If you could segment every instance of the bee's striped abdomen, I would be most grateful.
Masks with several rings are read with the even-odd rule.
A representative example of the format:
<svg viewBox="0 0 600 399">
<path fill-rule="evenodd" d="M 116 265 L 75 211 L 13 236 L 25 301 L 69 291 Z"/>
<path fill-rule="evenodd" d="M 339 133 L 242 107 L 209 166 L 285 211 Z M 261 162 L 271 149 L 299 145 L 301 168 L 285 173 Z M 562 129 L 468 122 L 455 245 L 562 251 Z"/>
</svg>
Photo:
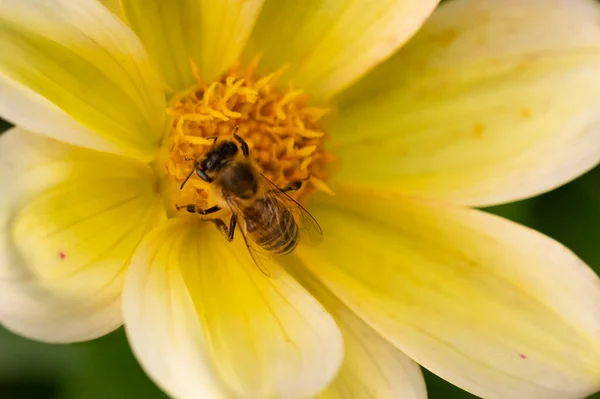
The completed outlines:
<svg viewBox="0 0 600 399">
<path fill-rule="evenodd" d="M 246 218 L 250 217 L 254 222 L 254 228 L 247 231 L 253 236 L 254 242 L 265 250 L 274 254 L 281 255 L 289 253 L 294 250 L 298 243 L 299 230 L 293 215 L 287 207 L 282 207 L 270 200 L 261 199 L 256 202 L 246 214 Z M 255 217 L 260 214 L 259 218 Z"/>
</svg>

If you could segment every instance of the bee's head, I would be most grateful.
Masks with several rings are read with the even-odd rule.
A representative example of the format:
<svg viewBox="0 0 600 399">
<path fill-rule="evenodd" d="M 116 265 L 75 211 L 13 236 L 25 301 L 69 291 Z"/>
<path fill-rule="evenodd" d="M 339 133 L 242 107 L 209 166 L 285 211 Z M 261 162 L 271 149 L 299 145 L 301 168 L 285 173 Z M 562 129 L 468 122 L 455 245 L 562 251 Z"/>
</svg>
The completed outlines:
<svg viewBox="0 0 600 399">
<path fill-rule="evenodd" d="M 224 140 L 219 143 L 215 149 L 216 151 L 220 152 L 223 157 L 226 158 L 233 158 L 236 156 L 238 152 L 238 148 L 237 144 L 232 141 L 226 140 Z"/>
<path fill-rule="evenodd" d="M 217 144 L 214 148 L 207 153 L 205 157 L 200 163 L 200 168 L 207 172 L 218 171 L 236 156 L 239 150 L 237 145 L 233 142 L 228 140 L 223 140 Z"/>
</svg>

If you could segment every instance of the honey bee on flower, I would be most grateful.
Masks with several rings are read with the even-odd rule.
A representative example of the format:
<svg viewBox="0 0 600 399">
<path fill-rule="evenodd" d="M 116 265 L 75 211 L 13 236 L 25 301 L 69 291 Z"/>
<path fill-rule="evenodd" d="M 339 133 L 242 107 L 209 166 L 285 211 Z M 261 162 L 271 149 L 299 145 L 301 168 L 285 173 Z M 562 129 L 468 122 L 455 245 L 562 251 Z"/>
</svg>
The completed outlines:
<svg viewBox="0 0 600 399">
<path fill-rule="evenodd" d="M 597 276 L 572 252 L 540 233 L 474 209 L 526 198 L 553 189 L 594 167 L 600 159 L 600 130 L 596 129 L 600 99 L 600 5 L 592 0 L 449 0 L 439 7 L 437 0 L 310 0 L 182 1 L 0 0 L 0 116 L 17 126 L 0 137 L 0 324 L 17 334 L 54 344 L 95 339 L 124 325 L 134 355 L 154 382 L 173 398 L 426 398 L 426 390 L 419 364 L 465 390 L 485 398 L 583 398 L 600 387 L 600 287 Z M 302 233 L 323 238 L 318 245 L 304 245 Z"/>
<path fill-rule="evenodd" d="M 196 161 L 192 169 L 180 185 L 181 190 L 195 172 L 203 181 L 213 184 L 214 197 L 220 202 L 204 210 L 195 204 L 176 206 L 177 210 L 185 209 L 190 213 L 196 213 L 204 216 L 214 214 L 226 208 L 230 211 L 228 227 L 221 219 L 212 219 L 218 229 L 224 232 L 228 241 L 233 241 L 239 218 L 243 225 L 240 231 L 252 258 L 266 276 L 272 276 L 271 271 L 264 269 L 255 248 L 249 240 L 268 253 L 280 255 L 290 254 L 299 243 L 299 230 L 298 223 L 302 223 L 305 230 L 311 230 L 321 236 L 322 231 L 318 223 L 302 205 L 287 194 L 302 188 L 302 180 L 293 181 L 285 187 L 278 187 L 256 169 L 248 159 L 250 154 L 247 143 L 237 134 L 239 126 L 234 126 L 233 136 L 242 147 L 243 161 L 236 160 L 239 150 L 237 144 L 229 140 L 223 140 L 217 144 L 217 137 L 213 137 L 213 146 L 201 161 Z"/>
</svg>

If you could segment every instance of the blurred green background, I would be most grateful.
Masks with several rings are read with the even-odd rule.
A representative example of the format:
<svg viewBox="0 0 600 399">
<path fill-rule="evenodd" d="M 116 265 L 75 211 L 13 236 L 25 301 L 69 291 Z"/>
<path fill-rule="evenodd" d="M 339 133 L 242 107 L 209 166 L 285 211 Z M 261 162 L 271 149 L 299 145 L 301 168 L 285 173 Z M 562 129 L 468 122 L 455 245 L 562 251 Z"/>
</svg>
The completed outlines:
<svg viewBox="0 0 600 399">
<path fill-rule="evenodd" d="M 136 398 L 155 399 L 166 398 L 144 374 L 130 352 L 122 329 L 93 342 L 70 345 L 48 345 L 30 341 L 13 335 L 0 327 L 0 399 L 125 399 Z M 600 274 L 600 248 L 597 239 L 600 228 L 600 167 L 567 185 L 547 194 L 528 200 L 492 208 L 487 210 L 538 230 L 560 241 L 569 247 L 588 263 L 596 272 Z M 474 397 L 425 371 L 430 399 L 465 399 Z M 10 126 L 0 119 L 0 133 Z M 600 393 L 590 398 L 600 399 Z"/>
</svg>

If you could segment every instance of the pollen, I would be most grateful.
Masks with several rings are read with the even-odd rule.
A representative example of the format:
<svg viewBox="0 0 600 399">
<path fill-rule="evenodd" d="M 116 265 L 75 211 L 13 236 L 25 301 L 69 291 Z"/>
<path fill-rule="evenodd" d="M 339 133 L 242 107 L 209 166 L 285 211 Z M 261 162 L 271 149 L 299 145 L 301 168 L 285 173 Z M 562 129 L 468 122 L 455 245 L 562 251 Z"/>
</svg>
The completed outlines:
<svg viewBox="0 0 600 399">
<path fill-rule="evenodd" d="M 220 79 L 211 83 L 205 83 L 194 67 L 197 83 L 192 89 L 176 97 L 167 109 L 170 121 L 165 142 L 166 153 L 163 171 L 169 186 L 169 207 L 173 210 L 183 205 L 194 204 L 202 209 L 216 204 L 211 195 L 210 184 L 194 174 L 181 190 L 180 185 L 193 169 L 195 161 L 200 161 L 219 139 L 233 140 L 234 129 L 248 143 L 250 160 L 257 169 L 277 186 L 282 188 L 294 181 L 303 180 L 302 188 L 290 195 L 303 202 L 312 192 L 321 191 L 331 194 L 331 190 L 326 183 L 326 165 L 332 158 L 324 149 L 326 135 L 319 122 L 330 110 L 310 105 L 308 95 L 302 90 L 294 87 L 290 81 L 282 90 L 281 77 L 285 68 L 263 76 L 256 74 L 258 60 L 254 60 L 248 67 L 234 66 Z"/>
</svg>

